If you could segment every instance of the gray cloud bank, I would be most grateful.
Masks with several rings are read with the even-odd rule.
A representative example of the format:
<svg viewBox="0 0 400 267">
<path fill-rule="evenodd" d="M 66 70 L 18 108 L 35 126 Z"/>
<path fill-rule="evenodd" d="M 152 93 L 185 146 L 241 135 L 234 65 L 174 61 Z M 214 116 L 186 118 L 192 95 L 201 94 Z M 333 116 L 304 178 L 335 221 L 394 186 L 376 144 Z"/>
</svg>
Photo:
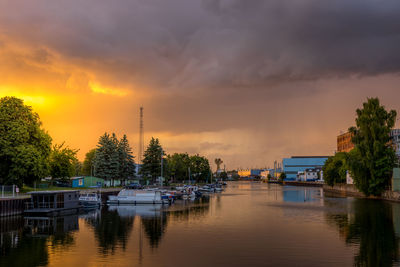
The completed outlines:
<svg viewBox="0 0 400 267">
<path fill-rule="evenodd" d="M 164 89 L 186 90 L 192 88 L 268 87 L 272 84 L 295 80 L 312 80 L 329 77 L 341 77 L 349 75 L 373 75 L 385 73 L 397 73 L 400 68 L 400 54 L 398 50 L 400 43 L 400 2 L 396 0 L 379 1 L 373 0 L 339 0 L 335 1 L 301 0 L 274 0 L 270 1 L 254 0 L 209 0 L 199 1 L 177 0 L 163 0 L 69 1 L 0 1 L 0 32 L 23 42 L 28 42 L 38 47 L 45 47 L 73 60 L 84 63 L 101 74 L 105 81 L 126 84 L 134 83 Z"/>
<path fill-rule="evenodd" d="M 0 0 L 0 52 L 7 47 L 10 40 L 31 47 L 32 53 L 27 57 L 41 66 L 52 66 L 57 60 L 67 62 L 67 66 L 79 66 L 82 72 L 82 88 L 87 87 L 85 71 L 95 76 L 104 86 L 132 88 L 134 92 L 151 92 L 139 102 L 145 105 L 146 131 L 176 134 L 207 132 L 221 133 L 222 140 L 199 140 L 198 145 L 175 142 L 174 146 L 193 153 L 218 149 L 221 153 L 212 152 L 211 156 L 222 157 L 233 166 L 260 166 L 286 155 L 297 154 L 332 154 L 335 148 L 335 137 L 339 130 L 344 130 L 354 122 L 354 111 L 367 96 L 379 96 L 392 108 L 399 108 L 398 74 L 400 70 L 400 0 L 337 0 L 333 1 L 311 0 L 108 0 L 9 1 Z M 107 119 L 114 122 L 115 128 L 124 129 L 133 134 L 137 132 L 137 105 L 130 99 L 111 99 L 114 109 Z M 70 87 L 80 85 L 80 73 Z M 231 133 L 234 128 L 243 131 Z"/>
</svg>

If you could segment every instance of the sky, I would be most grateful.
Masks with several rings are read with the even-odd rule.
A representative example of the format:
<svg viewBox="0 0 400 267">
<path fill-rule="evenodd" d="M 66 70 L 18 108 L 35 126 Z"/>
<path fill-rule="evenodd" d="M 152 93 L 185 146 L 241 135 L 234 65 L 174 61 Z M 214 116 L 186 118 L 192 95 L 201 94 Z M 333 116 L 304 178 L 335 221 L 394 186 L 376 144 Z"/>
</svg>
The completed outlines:
<svg viewBox="0 0 400 267">
<path fill-rule="evenodd" d="M 56 1 L 0 0 L 0 97 L 10 95 L 20 97 L 39 114 L 45 128 L 53 138 L 54 143 L 66 142 L 70 147 L 79 149 L 79 158 L 83 160 L 85 153 L 96 146 L 99 136 L 106 132 L 114 132 L 120 137 L 126 133 L 136 156 L 139 137 L 139 107 L 144 106 L 144 128 L 146 145 L 152 136 L 158 137 L 167 153 L 185 152 L 207 156 L 212 164 L 216 157 L 221 157 L 228 169 L 265 167 L 273 166 L 273 161 L 296 155 L 332 155 L 336 148 L 336 136 L 354 124 L 355 112 L 368 97 L 379 97 L 386 108 L 400 111 L 400 25 L 400 2 L 396 0 L 340 0 L 332 1 L 310 0 L 116 0 L 60 0 Z"/>
</svg>

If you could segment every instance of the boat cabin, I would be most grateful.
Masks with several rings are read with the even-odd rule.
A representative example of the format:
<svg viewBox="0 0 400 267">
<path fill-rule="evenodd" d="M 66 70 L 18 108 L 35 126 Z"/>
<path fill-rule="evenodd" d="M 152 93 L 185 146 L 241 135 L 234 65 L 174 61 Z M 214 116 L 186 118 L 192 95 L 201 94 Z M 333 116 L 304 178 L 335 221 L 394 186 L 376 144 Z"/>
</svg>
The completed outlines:
<svg viewBox="0 0 400 267">
<path fill-rule="evenodd" d="M 31 192 L 31 200 L 26 202 L 26 206 L 24 212 L 34 214 L 52 214 L 57 215 L 70 214 L 79 211 L 80 206 L 79 201 L 79 191 L 71 190 L 62 190 L 58 191 L 41 191 Z"/>
</svg>

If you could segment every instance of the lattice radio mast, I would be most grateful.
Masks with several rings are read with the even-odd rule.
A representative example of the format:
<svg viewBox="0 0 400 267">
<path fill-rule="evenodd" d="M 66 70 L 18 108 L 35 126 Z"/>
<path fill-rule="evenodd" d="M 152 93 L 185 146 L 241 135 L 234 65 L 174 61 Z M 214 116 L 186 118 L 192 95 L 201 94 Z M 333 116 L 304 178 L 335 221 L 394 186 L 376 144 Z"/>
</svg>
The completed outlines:
<svg viewBox="0 0 400 267">
<path fill-rule="evenodd" d="M 140 125 L 139 142 L 139 155 L 138 159 L 140 164 L 142 163 L 142 159 L 144 151 L 144 133 L 143 116 L 143 106 L 141 106 L 140 109 Z"/>
</svg>

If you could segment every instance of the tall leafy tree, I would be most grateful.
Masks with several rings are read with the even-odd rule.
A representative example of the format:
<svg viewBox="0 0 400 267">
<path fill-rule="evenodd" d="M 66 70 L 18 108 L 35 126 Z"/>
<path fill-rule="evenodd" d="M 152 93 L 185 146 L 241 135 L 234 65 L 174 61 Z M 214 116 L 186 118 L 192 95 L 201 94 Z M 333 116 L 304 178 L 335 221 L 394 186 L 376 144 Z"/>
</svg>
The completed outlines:
<svg viewBox="0 0 400 267">
<path fill-rule="evenodd" d="M 175 181 L 183 181 L 189 179 L 189 169 L 190 171 L 190 175 L 192 180 L 197 182 L 200 181 L 205 181 L 209 178 L 210 174 L 210 167 L 208 159 L 202 156 L 198 155 L 199 154 L 190 156 L 186 153 L 175 153 L 175 154 L 167 156 L 167 164 L 170 177 Z"/>
<path fill-rule="evenodd" d="M 114 180 L 118 178 L 119 174 L 119 161 L 118 144 L 118 140 L 115 134 L 110 135 L 106 133 L 100 137 L 97 147 L 95 155 L 95 162 L 94 166 L 96 176 L 104 179 L 110 181 L 112 186 L 114 185 Z"/>
<path fill-rule="evenodd" d="M 347 163 L 347 153 L 343 152 L 340 152 L 335 154 L 335 156 L 329 157 L 327 161 L 325 163 L 322 169 L 323 169 L 323 177 L 325 182 L 329 185 L 333 186 L 334 184 L 341 183 L 345 183 L 346 181 L 346 176 L 348 168 Z"/>
<path fill-rule="evenodd" d="M 76 158 L 73 163 L 74 165 L 74 176 L 79 176 L 83 175 L 83 163 Z"/>
<path fill-rule="evenodd" d="M 363 109 L 357 109 L 356 127 L 352 127 L 348 130 L 354 134 L 353 141 L 355 148 L 349 153 L 349 165 L 356 187 L 361 191 L 367 195 L 380 195 L 388 184 L 389 186 L 392 169 L 395 163 L 395 153 L 390 144 L 390 132 L 395 123 L 397 112 L 394 110 L 386 111 L 385 107 L 381 105 L 378 98 L 370 98 L 363 105 Z"/>
<path fill-rule="evenodd" d="M 50 155 L 50 173 L 53 179 L 56 178 L 60 178 L 65 180 L 71 177 L 75 174 L 75 164 L 77 160 L 76 156 L 77 150 L 71 149 L 63 143 L 59 145 L 54 145 Z"/>
<path fill-rule="evenodd" d="M 83 174 L 88 176 L 89 175 L 94 175 L 93 172 L 94 172 L 93 167 L 94 169 L 94 163 L 96 151 L 96 149 L 91 149 L 90 151 L 86 153 L 82 168 L 82 170 Z"/>
<path fill-rule="evenodd" d="M 135 177 L 136 175 L 136 166 L 134 161 L 134 157 L 126 135 L 124 135 L 121 139 L 118 144 L 119 164 L 119 177 L 124 180 L 130 179 Z"/>
<path fill-rule="evenodd" d="M 51 150 L 51 137 L 42 128 L 42 124 L 38 114 L 32 111 L 30 106 L 24 105 L 23 100 L 13 97 L 5 97 L 0 99 L 0 184 L 16 184 L 22 188 L 23 183 L 31 184 L 35 181 L 48 175 L 49 168 L 48 164 L 48 160 Z"/>
<path fill-rule="evenodd" d="M 166 159 L 169 173 L 169 175 L 173 181 L 182 181 L 188 179 L 188 169 L 190 166 L 190 158 L 188 154 L 186 153 L 175 153 L 172 155 L 168 155 Z"/>
<path fill-rule="evenodd" d="M 197 155 L 190 156 L 190 169 L 192 178 L 198 182 L 199 181 L 205 181 L 209 178 L 210 174 L 210 167 L 208 159 L 204 157 L 197 154 Z"/>
<path fill-rule="evenodd" d="M 158 139 L 159 138 L 152 138 L 150 141 L 149 145 L 144 153 L 144 157 L 142 163 L 141 169 L 140 170 L 140 174 L 146 179 L 151 179 L 154 183 L 161 174 L 161 157 L 164 156 L 164 152 L 162 148 Z"/>
</svg>

